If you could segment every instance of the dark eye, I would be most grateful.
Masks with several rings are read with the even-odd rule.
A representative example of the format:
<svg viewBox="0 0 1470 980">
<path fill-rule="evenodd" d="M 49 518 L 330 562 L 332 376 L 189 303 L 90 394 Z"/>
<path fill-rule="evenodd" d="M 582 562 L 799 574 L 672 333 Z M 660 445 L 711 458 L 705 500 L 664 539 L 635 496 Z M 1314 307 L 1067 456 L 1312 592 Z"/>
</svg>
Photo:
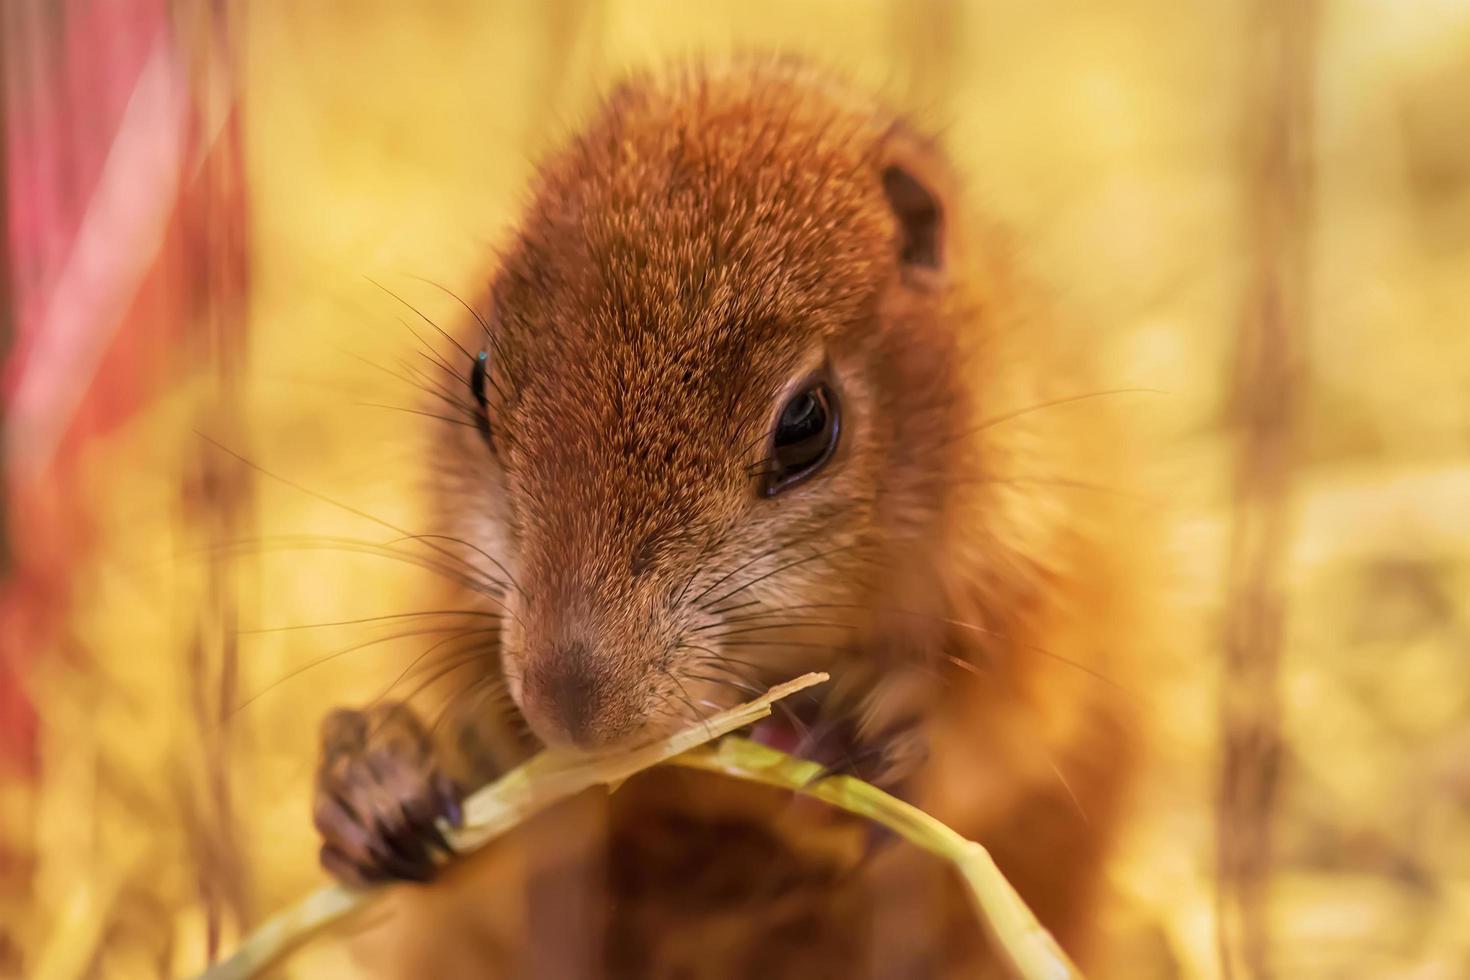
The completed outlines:
<svg viewBox="0 0 1470 980">
<path fill-rule="evenodd" d="M 765 496 L 772 496 L 795 485 L 819 470 L 831 456 L 837 444 L 840 429 L 838 405 L 835 395 L 827 384 L 816 381 L 793 395 L 784 407 L 775 427 L 763 490 Z"/>
<path fill-rule="evenodd" d="M 482 434 L 488 441 L 491 437 L 491 429 L 488 414 L 488 401 L 485 390 L 488 378 L 488 353 L 482 350 L 474 360 L 470 377 L 470 386 L 478 408 L 475 416 L 477 426 Z"/>
</svg>

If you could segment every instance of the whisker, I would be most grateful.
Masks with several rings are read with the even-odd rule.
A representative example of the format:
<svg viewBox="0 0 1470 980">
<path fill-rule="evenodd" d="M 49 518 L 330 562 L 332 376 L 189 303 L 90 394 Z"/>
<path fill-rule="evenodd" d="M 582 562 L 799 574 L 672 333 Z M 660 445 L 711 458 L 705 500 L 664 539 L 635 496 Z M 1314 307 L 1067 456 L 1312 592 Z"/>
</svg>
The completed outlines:
<svg viewBox="0 0 1470 980">
<path fill-rule="evenodd" d="M 786 647 L 812 649 L 837 652 L 846 648 L 840 645 L 785 640 L 767 641 L 754 640 L 752 641 L 727 641 L 722 645 L 736 647 L 754 647 L 768 649 L 775 647 Z"/>
<path fill-rule="evenodd" d="M 431 735 L 437 732 L 440 724 L 463 699 L 473 697 L 476 704 L 484 700 L 487 695 L 493 695 L 491 703 L 500 706 L 504 712 L 504 717 L 517 725 L 522 737 L 530 737 L 529 727 L 519 715 L 508 710 L 512 707 L 508 690 L 501 679 L 490 674 L 475 681 L 446 700 L 429 727 Z"/>
<path fill-rule="evenodd" d="M 978 476 L 972 479 L 950 480 L 952 486 L 967 486 L 995 484 L 1021 486 L 1049 486 L 1088 491 L 1119 496 L 1143 502 L 1160 503 L 1162 499 L 1120 488 L 1092 482 L 1062 478 L 1022 476 L 1015 476 L 1002 478 L 993 476 Z"/>
<path fill-rule="evenodd" d="M 436 281 L 417 275 L 405 273 L 407 277 L 436 288 L 455 300 L 476 320 L 488 338 L 493 338 L 487 321 L 463 299 L 456 293 Z"/>
<path fill-rule="evenodd" d="M 342 503 L 293 481 L 291 481 L 256 464 L 195 428 L 195 435 L 250 468 L 299 492 L 363 519 L 379 525 L 397 534 L 411 536 L 412 532 L 361 510 Z M 430 547 L 453 560 L 462 560 L 446 550 L 429 543 Z M 510 614 L 519 621 L 514 612 L 505 607 Z"/>
<path fill-rule="evenodd" d="M 508 583 L 519 591 L 523 591 L 509 571 L 502 563 L 477 545 L 458 537 L 440 533 L 427 533 L 407 536 L 388 543 L 392 544 L 399 540 L 442 540 L 454 543 L 468 548 L 474 551 L 491 563 L 504 574 Z"/>
<path fill-rule="evenodd" d="M 722 615 L 718 622 L 695 628 L 690 631 L 695 632 L 716 628 L 721 625 L 729 625 L 777 616 L 787 612 L 807 611 L 819 608 L 836 608 L 830 604 L 817 604 L 800 604 L 789 606 L 772 606 L 761 612 L 738 616 Z M 760 604 L 759 600 L 751 600 L 738 606 L 730 607 L 723 611 L 711 610 L 712 615 Z"/>
<path fill-rule="evenodd" d="M 383 643 L 409 638 L 459 630 L 461 627 L 456 626 L 410 631 L 397 633 L 356 644 L 322 657 L 296 668 L 249 697 L 230 712 L 231 717 L 243 710 L 271 691 L 290 680 L 310 670 L 347 655 Z"/>
<path fill-rule="evenodd" d="M 211 554 L 241 554 L 264 553 L 269 549 L 310 551 L 315 550 L 362 554 L 398 561 L 435 573 L 452 582 L 459 584 L 496 603 L 509 612 L 502 599 L 501 583 L 494 580 L 477 578 L 451 566 L 447 566 L 424 556 L 401 552 L 373 542 L 343 538 L 292 536 L 282 536 L 218 543 L 202 551 Z M 484 574 L 471 566 L 467 566 L 477 573 Z"/>
<path fill-rule="evenodd" d="M 982 421 L 975 426 L 944 441 L 939 445 L 946 446 L 954 442 L 1008 421 L 1045 409 L 1103 397 L 1125 394 L 1147 394 L 1166 395 L 1170 392 L 1151 388 L 1138 387 L 1100 390 L 1046 401 L 1008 412 Z"/>
<path fill-rule="evenodd" d="M 691 600 L 692 605 L 699 606 L 710 592 L 755 563 L 779 553 L 782 549 L 805 543 L 825 530 L 836 520 L 838 515 L 834 515 L 831 519 L 820 523 L 792 541 L 780 546 L 773 547 L 756 555 L 727 573 L 712 583 Z M 710 604 L 710 606 L 718 605 L 720 599 Z"/>
<path fill-rule="evenodd" d="M 675 683 L 683 700 L 688 706 L 691 712 L 690 720 L 703 723 L 708 735 L 710 731 L 707 718 L 701 714 L 689 695 L 681 680 L 674 674 L 665 669 L 661 672 Z"/>
<path fill-rule="evenodd" d="M 467 666 L 481 662 L 481 658 L 473 656 L 449 658 L 448 667 L 441 663 L 438 670 L 430 675 L 410 691 L 402 700 L 411 701 L 436 682 Z"/>
<path fill-rule="evenodd" d="M 865 605 L 846 603 L 810 603 L 787 607 L 773 607 L 777 609 L 810 610 L 819 609 L 843 609 L 865 611 L 880 611 L 930 620 L 1007 641 L 1069 666 L 1131 697 L 1137 697 L 1136 693 L 1101 672 L 1037 645 L 1016 641 L 1005 632 L 944 616 L 889 606 Z M 753 645 L 728 642 L 723 645 Z"/>
<path fill-rule="evenodd" d="M 1077 670 L 1126 694 L 1133 696 L 1132 692 L 1105 675 L 1091 668 L 1041 647 L 1026 643 L 1019 643 L 1018 645 L 1070 666 Z M 940 616 L 932 616 L 931 618 L 948 625 L 1010 640 L 1004 633 L 969 623 Z"/>
<path fill-rule="evenodd" d="M 717 652 L 710 648 L 694 644 L 680 643 L 676 649 L 698 651 L 704 653 L 709 657 L 725 662 L 737 664 L 754 671 L 763 671 L 771 669 L 771 665 L 765 665 L 750 661 L 732 657 L 723 653 Z"/>
<path fill-rule="evenodd" d="M 686 670 L 682 673 L 687 677 L 708 683 L 726 686 L 748 695 L 759 696 L 765 692 L 756 686 L 739 680 L 729 678 L 713 677 L 700 673 Z"/>
<path fill-rule="evenodd" d="M 466 376 L 460 375 L 456 369 L 440 356 L 438 352 L 420 335 L 407 322 L 400 319 L 399 321 L 420 344 L 424 349 L 415 352 L 431 365 L 445 372 L 456 382 L 456 386 L 468 389 L 470 385 L 470 379 Z"/>
<path fill-rule="evenodd" d="M 761 600 L 757 599 L 751 599 L 744 602 L 735 604 L 721 609 L 711 607 L 705 610 L 711 615 L 723 616 L 727 613 L 761 604 Z"/>
<path fill-rule="evenodd" d="M 370 277 L 364 276 L 368 281 L 410 310 L 457 348 L 468 361 L 473 361 L 474 356 L 467 350 L 451 335 L 420 310 L 397 294 Z"/>
<path fill-rule="evenodd" d="M 855 756 L 844 744 L 842 750 L 844 757 L 841 761 L 823 766 L 812 777 L 809 783 L 815 783 L 822 780 L 850 774 L 857 775 L 862 764 L 877 758 L 881 758 L 887 748 L 881 744 L 875 744 L 866 747 Z"/>
<path fill-rule="evenodd" d="M 738 457 L 743 457 L 757 445 L 768 440 L 773 436 L 779 425 L 774 425 L 759 434 L 754 440 L 739 449 L 734 455 Z"/>
<path fill-rule="evenodd" d="M 685 596 L 702 569 L 704 561 L 710 551 L 724 540 L 728 530 L 723 530 L 708 537 L 705 544 L 696 556 L 689 575 L 675 600 L 675 606 L 682 605 Z"/>
<path fill-rule="evenodd" d="M 711 677 L 686 670 L 685 675 L 695 679 L 718 685 L 729 687 L 747 696 L 757 697 L 765 693 L 764 689 L 747 681 L 737 673 L 733 674 L 734 679 Z M 773 708 L 782 714 L 797 732 L 803 736 L 809 732 L 809 727 L 796 714 L 789 704 L 783 701 L 773 702 Z M 732 670 L 724 665 L 701 660 L 696 666 L 711 669 Z"/>
<path fill-rule="evenodd" d="M 720 585 L 755 563 L 780 552 L 780 547 L 774 547 L 756 555 L 737 567 L 728 571 L 725 575 L 718 579 L 691 600 L 692 605 L 699 607 L 703 598 Z"/>
<path fill-rule="evenodd" d="M 455 383 L 453 388 L 448 387 L 435 376 L 429 373 L 419 366 L 401 357 L 396 359 L 396 363 L 411 377 L 428 385 L 450 396 L 454 396 L 455 392 L 464 392 L 469 386 L 469 381 L 454 372 L 450 372 Z M 468 413 L 473 414 L 478 411 L 478 406 L 460 402 Z M 432 366 L 439 367 L 438 363 L 426 357 L 422 351 L 416 351 Z"/>
<path fill-rule="evenodd" d="M 710 634 L 705 638 L 713 640 L 718 640 L 733 636 L 779 629 L 792 628 L 832 628 L 853 630 L 859 628 L 851 624 L 814 620 L 805 620 L 797 619 L 771 624 L 743 627 L 716 634 Z M 700 633 L 715 626 L 692 629 L 690 633 Z"/>
<path fill-rule="evenodd" d="M 1056 776 L 1084 823 L 1090 825 L 1090 820 L 1085 808 L 1065 777 L 1062 771 L 1051 757 L 1050 751 L 1046 750 L 1048 765 Z"/>
<path fill-rule="evenodd" d="M 380 403 L 368 402 L 353 402 L 353 407 L 365 407 L 398 412 L 419 416 L 449 423 L 478 429 L 479 423 L 475 421 L 462 419 L 417 409 Z"/>
<path fill-rule="evenodd" d="M 474 410 L 469 404 L 455 397 L 440 385 L 430 379 L 410 377 L 406 374 L 402 374 L 351 351 L 344 351 L 347 355 L 370 367 L 374 368 L 415 389 L 421 391 L 469 414 L 473 414 Z"/>
<path fill-rule="evenodd" d="M 486 651 L 482 637 L 494 634 L 498 630 L 486 629 L 463 633 L 440 640 L 428 648 L 405 667 L 374 701 L 376 703 L 386 697 L 426 657 L 447 644 L 458 642 L 473 638 L 475 642 L 467 649 L 460 651 L 449 659 L 456 660 L 461 656 L 471 659 L 477 659 Z"/>
<path fill-rule="evenodd" d="M 1091 823 L 1084 807 L 1057 764 L 1052 753 L 1040 739 L 1034 743 L 1041 749 L 1046 758 L 1047 763 L 1071 800 L 1073 805 L 1085 823 Z M 974 665 L 958 657 L 946 654 L 945 659 L 982 680 L 988 681 L 992 679 L 982 672 Z M 1015 688 L 1014 680 L 1008 680 L 1016 697 L 1016 703 L 1020 705 L 1034 716 L 1035 708 L 1031 707 Z"/>
<path fill-rule="evenodd" d="M 503 365 L 508 363 L 503 350 L 500 346 L 498 340 L 483 317 L 460 296 L 438 282 L 409 273 L 408 277 L 439 289 L 460 304 L 478 322 L 484 335 L 496 354 L 497 360 Z M 495 384 L 494 380 L 487 375 L 489 381 L 504 401 L 505 396 Z M 510 379 L 514 383 L 514 378 Z"/>
<path fill-rule="evenodd" d="M 729 598 L 766 580 L 779 573 L 809 562 L 829 558 L 835 554 L 855 548 L 856 544 L 841 546 L 788 562 L 725 594 L 712 602 L 709 606 L 715 606 Z"/>
<path fill-rule="evenodd" d="M 501 619 L 500 614 L 475 610 L 433 610 L 427 611 L 398 613 L 348 620 L 234 630 L 235 635 L 256 635 L 310 629 L 316 629 L 366 624 L 392 620 L 416 617 L 445 616 L 468 616 Z"/>
</svg>

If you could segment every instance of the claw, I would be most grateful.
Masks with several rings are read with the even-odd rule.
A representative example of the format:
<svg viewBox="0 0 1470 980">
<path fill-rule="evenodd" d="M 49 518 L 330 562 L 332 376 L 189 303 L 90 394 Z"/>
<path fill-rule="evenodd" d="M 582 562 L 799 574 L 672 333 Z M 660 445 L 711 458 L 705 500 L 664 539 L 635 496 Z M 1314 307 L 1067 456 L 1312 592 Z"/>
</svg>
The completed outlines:
<svg viewBox="0 0 1470 980">
<path fill-rule="evenodd" d="M 395 879 L 425 882 L 433 877 L 439 865 L 436 850 L 452 854 L 452 848 L 436 821 L 441 814 L 456 827 L 463 819 L 459 788 L 434 766 L 426 739 L 417 737 L 415 720 L 403 708 L 389 709 L 375 726 L 366 713 L 339 713 L 329 722 L 313 820 L 324 841 L 319 856 L 324 869 L 348 886 L 359 887 L 378 881 Z M 385 726 L 390 714 L 395 728 Z"/>
<path fill-rule="evenodd" d="M 463 826 L 462 789 L 452 780 L 442 775 L 437 780 L 438 793 L 443 809 L 443 814 L 451 826 L 458 828 Z"/>
<path fill-rule="evenodd" d="M 428 880 L 425 875 L 433 869 L 425 869 L 425 861 L 417 860 L 402 851 L 397 841 L 383 833 L 380 828 L 379 834 L 369 845 L 369 850 L 374 860 L 384 873 L 382 876 L 418 881 Z"/>
<path fill-rule="evenodd" d="M 443 852 L 452 853 L 452 850 L 436 822 L 436 812 L 428 805 L 413 805 L 406 802 L 399 804 L 403 825 L 414 841 L 424 849 L 426 860 L 432 860 L 430 849 L 435 848 Z"/>
</svg>

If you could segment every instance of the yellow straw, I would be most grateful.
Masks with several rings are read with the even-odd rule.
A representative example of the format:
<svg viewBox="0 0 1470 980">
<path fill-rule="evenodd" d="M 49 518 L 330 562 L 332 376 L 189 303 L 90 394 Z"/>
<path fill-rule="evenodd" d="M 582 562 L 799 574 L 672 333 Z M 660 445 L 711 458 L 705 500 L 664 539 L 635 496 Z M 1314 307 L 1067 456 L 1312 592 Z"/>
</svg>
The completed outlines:
<svg viewBox="0 0 1470 980">
<path fill-rule="evenodd" d="M 457 853 L 475 849 L 555 803 L 597 785 L 615 786 L 638 772 L 666 762 L 796 791 L 881 824 L 907 841 L 952 863 L 964 880 L 980 918 L 1021 980 L 1081 980 L 1079 972 L 1005 879 L 986 850 L 916 808 L 854 778 L 842 776 L 823 777 L 820 766 L 742 738 L 729 737 L 712 746 L 707 743 L 769 715 L 772 703 L 828 679 L 826 674 L 812 673 L 771 689 L 760 698 L 718 714 L 665 739 L 626 752 L 594 756 L 546 751 L 465 800 L 463 829 L 441 825 Z M 329 885 L 263 924 L 228 958 L 205 970 L 199 980 L 243 980 L 257 975 L 330 924 L 379 897 L 380 890 L 353 891 Z"/>
<path fill-rule="evenodd" d="M 669 761 L 673 764 L 792 790 L 879 823 L 910 843 L 953 864 L 966 885 L 980 919 L 1022 980 L 1080 980 L 1081 974 L 1047 930 L 1037 920 L 982 846 L 961 836 L 939 820 L 861 780 L 845 776 L 823 776 L 820 765 L 732 735 L 713 746 L 703 744 Z"/>
<path fill-rule="evenodd" d="M 464 803 L 464 828 L 440 827 L 457 853 L 473 850 L 549 806 L 597 785 L 613 785 L 690 749 L 768 716 L 773 703 L 828 679 L 825 673 L 810 673 L 773 688 L 759 698 L 717 714 L 663 740 L 617 754 L 595 755 L 546 751 L 496 781 L 472 794 Z M 267 921 L 249 935 L 232 955 L 203 971 L 199 980 L 245 980 L 263 971 L 329 925 L 381 896 L 381 889 L 359 891 L 333 885 L 318 890 Z"/>
</svg>

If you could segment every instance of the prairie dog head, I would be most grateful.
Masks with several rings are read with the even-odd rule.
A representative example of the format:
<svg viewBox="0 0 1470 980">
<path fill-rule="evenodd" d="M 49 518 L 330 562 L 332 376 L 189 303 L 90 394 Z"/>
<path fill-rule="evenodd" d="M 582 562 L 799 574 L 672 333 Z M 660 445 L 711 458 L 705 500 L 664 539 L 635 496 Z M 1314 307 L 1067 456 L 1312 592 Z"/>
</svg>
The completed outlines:
<svg viewBox="0 0 1470 980">
<path fill-rule="evenodd" d="M 615 92 L 593 125 L 542 168 L 532 201 L 494 279 L 471 381 L 480 427 L 455 427 L 449 504 L 456 534 L 501 561 L 514 578 L 500 652 L 509 690 L 537 736 L 547 743 L 594 749 L 670 729 L 804 670 L 842 667 L 882 642 L 888 611 L 922 604 L 937 590 L 930 571 L 944 524 L 952 442 L 959 420 L 955 327 L 948 314 L 954 242 L 943 173 L 925 147 L 891 118 L 803 68 L 773 63 L 629 82 Z M 924 622 L 905 621 L 899 634 L 922 634 Z"/>
</svg>

